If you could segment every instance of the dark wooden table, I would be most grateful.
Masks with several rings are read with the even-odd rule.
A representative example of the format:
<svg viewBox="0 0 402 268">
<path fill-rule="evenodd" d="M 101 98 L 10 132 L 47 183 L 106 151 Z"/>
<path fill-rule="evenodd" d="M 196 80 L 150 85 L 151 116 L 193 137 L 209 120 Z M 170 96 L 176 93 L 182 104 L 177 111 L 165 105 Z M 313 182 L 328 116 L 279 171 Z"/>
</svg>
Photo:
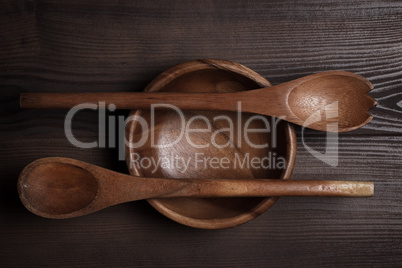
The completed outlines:
<svg viewBox="0 0 402 268">
<path fill-rule="evenodd" d="M 153 267 L 159 266 L 296 267 L 369 266 L 402 267 L 402 117 L 402 2 L 396 1 L 175 1 L 4 1 L 0 2 L 0 82 L 1 98 L 0 141 L 0 267 L 59 266 L 86 266 L 101 267 L 124 266 Z M 75 158 L 121 172 L 128 172 L 124 161 L 118 161 L 116 148 L 80 149 L 69 143 L 64 134 L 65 111 L 15 110 L 13 105 L 21 87 L 30 92 L 140 91 L 159 73 L 176 64 L 198 58 L 218 58 L 238 62 L 258 72 L 275 84 L 320 71 L 339 69 L 358 73 L 370 79 L 375 87 L 371 94 L 379 103 L 372 112 L 374 120 L 362 129 L 339 135 L 339 162 L 337 167 L 331 167 L 310 154 L 302 143 L 300 128 L 296 128 L 298 136 L 298 153 L 293 178 L 360 180 L 374 181 L 376 192 L 373 198 L 352 199 L 342 198 L 282 198 L 269 210 L 255 220 L 234 228 L 219 230 L 202 230 L 183 226 L 160 215 L 145 201 L 123 204 L 80 218 L 65 220 L 51 220 L 38 217 L 27 211 L 19 201 L 16 189 L 17 178 L 24 166 L 40 157 L 59 156 Z M 94 111 L 82 111 L 74 119 L 73 134 L 82 141 L 92 141 L 98 138 L 98 114 Z M 305 142 L 314 149 L 324 152 L 326 136 L 309 130 L 305 134 Z"/>
</svg>

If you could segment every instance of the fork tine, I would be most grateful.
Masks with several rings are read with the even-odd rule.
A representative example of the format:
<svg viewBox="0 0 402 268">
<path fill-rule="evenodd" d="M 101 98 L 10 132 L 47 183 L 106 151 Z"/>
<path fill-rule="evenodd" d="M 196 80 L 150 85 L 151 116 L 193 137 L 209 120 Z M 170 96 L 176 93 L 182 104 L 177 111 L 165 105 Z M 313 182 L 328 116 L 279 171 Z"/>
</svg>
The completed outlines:
<svg viewBox="0 0 402 268">
<path fill-rule="evenodd" d="M 370 102 L 371 106 L 369 109 L 371 109 L 377 106 L 378 102 L 372 97 L 369 95 L 366 96 Z"/>
</svg>

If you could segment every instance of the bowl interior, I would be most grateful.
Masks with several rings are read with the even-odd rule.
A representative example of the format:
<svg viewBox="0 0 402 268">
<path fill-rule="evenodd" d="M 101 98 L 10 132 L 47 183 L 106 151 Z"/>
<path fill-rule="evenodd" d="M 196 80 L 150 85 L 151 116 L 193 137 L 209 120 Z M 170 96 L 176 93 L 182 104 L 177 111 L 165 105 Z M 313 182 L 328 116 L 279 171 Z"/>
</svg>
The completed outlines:
<svg viewBox="0 0 402 268">
<path fill-rule="evenodd" d="M 136 176 L 182 178 L 224 178 L 228 179 L 251 178 L 288 179 L 293 169 L 295 153 L 295 140 L 293 128 L 285 122 L 280 122 L 270 117 L 246 113 L 215 111 L 180 111 L 170 108 L 151 111 L 140 110 L 132 111 L 130 115 L 136 118 L 128 123 L 126 131 L 126 139 L 132 145 L 126 147 L 126 155 L 130 173 Z M 245 67 L 232 62 L 211 60 L 209 61 L 195 61 L 176 66 L 157 77 L 145 90 L 152 92 L 236 92 L 270 86 L 268 81 Z M 154 199 L 148 200 L 153 207 L 166 216 L 180 223 L 194 227 L 212 229 L 232 227 L 255 218 L 271 206 L 278 199 L 273 197 L 242 198 L 186 198 Z"/>
</svg>

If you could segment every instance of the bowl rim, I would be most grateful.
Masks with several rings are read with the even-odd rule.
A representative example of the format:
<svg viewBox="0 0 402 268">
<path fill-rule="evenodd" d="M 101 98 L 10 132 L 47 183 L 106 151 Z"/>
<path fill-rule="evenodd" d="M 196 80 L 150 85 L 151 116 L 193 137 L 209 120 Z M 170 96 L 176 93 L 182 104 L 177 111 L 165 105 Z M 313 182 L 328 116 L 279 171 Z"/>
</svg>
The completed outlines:
<svg viewBox="0 0 402 268">
<path fill-rule="evenodd" d="M 146 92 L 155 92 L 178 77 L 184 74 L 196 71 L 208 69 L 218 69 L 230 71 L 244 76 L 252 80 L 260 86 L 265 87 L 271 86 L 270 82 L 261 75 L 246 67 L 238 63 L 226 60 L 210 59 L 200 59 L 186 62 L 176 65 L 163 72 L 151 81 L 144 90 Z M 232 217 L 221 219 L 198 219 L 185 216 L 174 211 L 165 206 L 159 199 L 148 199 L 147 202 L 159 212 L 170 219 L 187 226 L 204 229 L 220 229 L 233 227 L 247 222 L 259 216 L 273 205 L 279 198 L 277 197 L 268 197 L 263 199 L 260 203 L 247 213 L 243 213 Z M 280 179 L 290 179 L 292 173 L 294 168 L 296 158 L 297 144 L 296 136 L 293 125 L 287 122 L 285 127 L 287 146 L 286 167 L 284 171 L 281 175 Z M 126 161 L 130 174 L 137 176 L 141 176 L 141 172 L 136 167 L 130 168 L 129 158 L 130 148 L 125 144 Z M 136 124 L 132 122 L 126 125 L 125 139 L 135 130 Z M 130 116 L 140 115 L 142 110 L 131 110 Z"/>
</svg>

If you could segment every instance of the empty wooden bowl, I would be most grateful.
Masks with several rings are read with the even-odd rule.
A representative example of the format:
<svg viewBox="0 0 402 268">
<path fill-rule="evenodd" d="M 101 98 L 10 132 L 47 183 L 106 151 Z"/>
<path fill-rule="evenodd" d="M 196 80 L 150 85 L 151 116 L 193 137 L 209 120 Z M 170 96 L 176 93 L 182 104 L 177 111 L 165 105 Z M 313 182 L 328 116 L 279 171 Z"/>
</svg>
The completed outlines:
<svg viewBox="0 0 402 268">
<path fill-rule="evenodd" d="M 278 120 L 265 116 L 266 122 L 259 115 L 233 112 L 209 111 L 182 111 L 183 117 L 174 109 L 157 110 L 153 113 L 143 110 L 134 110 L 129 114 L 134 119 L 127 124 L 126 133 L 126 158 L 130 173 L 137 176 L 179 178 L 211 178 L 240 179 L 255 178 L 289 179 L 293 170 L 296 153 L 296 140 L 293 127 L 285 122 L 274 123 Z M 267 80 L 253 71 L 237 63 L 220 60 L 199 60 L 180 64 L 164 72 L 154 79 L 146 88 L 146 92 L 220 92 L 241 91 L 271 86 Z M 152 199 L 147 201 L 162 214 L 175 221 L 188 226 L 207 229 L 215 229 L 232 227 L 246 222 L 260 215 L 276 202 L 277 197 L 207 198 L 190 198 Z M 268 129 L 264 132 L 250 131 L 244 136 L 244 127 L 250 129 Z M 265 161 L 265 163 L 253 164 L 253 159 Z"/>
</svg>

